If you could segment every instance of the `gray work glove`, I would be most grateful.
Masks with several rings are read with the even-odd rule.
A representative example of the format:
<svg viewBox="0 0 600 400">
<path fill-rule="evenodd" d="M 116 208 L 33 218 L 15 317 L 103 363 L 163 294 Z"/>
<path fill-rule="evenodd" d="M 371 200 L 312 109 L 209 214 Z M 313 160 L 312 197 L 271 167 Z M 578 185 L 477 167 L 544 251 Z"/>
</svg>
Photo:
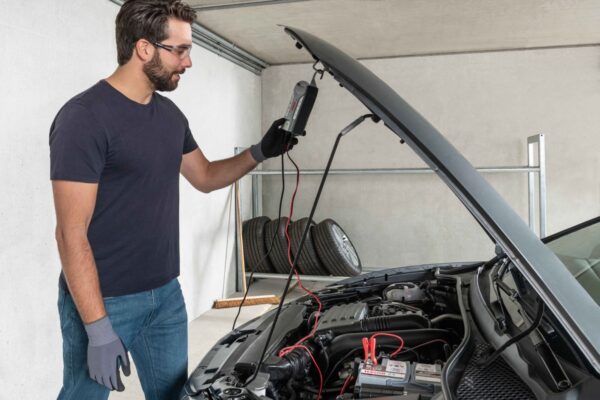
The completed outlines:
<svg viewBox="0 0 600 400">
<path fill-rule="evenodd" d="M 279 156 L 285 152 L 291 150 L 294 145 L 298 143 L 298 139 L 294 137 L 288 132 L 281 128 L 285 121 L 286 121 L 284 117 L 273 122 L 271 126 L 260 142 L 250 147 L 250 151 L 253 158 L 259 163 L 268 158 Z"/>
<path fill-rule="evenodd" d="M 105 386 L 110 390 L 123 391 L 125 388 L 121 380 L 119 369 L 120 364 L 126 377 L 130 375 L 130 364 L 127 352 L 121 340 L 114 331 L 108 316 L 85 326 L 89 341 L 87 353 L 87 359 L 90 377 L 98 383 Z"/>
</svg>

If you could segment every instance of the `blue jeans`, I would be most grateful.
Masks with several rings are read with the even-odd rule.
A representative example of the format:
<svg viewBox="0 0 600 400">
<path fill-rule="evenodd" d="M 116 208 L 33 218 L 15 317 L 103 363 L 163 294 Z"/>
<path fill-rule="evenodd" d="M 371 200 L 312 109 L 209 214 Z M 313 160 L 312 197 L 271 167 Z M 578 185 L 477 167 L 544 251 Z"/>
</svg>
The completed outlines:
<svg viewBox="0 0 600 400">
<path fill-rule="evenodd" d="M 165 285 L 156 289 L 124 296 L 104 298 L 105 307 L 114 329 L 121 339 L 134 361 L 146 400 L 172 400 L 177 398 L 187 379 L 187 356 L 188 352 L 187 317 L 184 300 L 178 280 L 174 279 Z M 110 391 L 90 378 L 87 363 L 87 349 L 88 339 L 72 297 L 62 289 L 59 289 L 58 305 L 63 342 L 63 386 L 58 396 L 58 400 L 107 400 Z"/>
</svg>

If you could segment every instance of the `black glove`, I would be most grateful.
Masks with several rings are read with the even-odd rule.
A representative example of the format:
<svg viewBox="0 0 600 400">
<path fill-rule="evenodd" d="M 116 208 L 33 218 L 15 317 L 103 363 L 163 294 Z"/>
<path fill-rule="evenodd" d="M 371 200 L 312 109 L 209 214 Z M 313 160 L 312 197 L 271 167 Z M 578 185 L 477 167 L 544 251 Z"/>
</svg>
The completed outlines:
<svg viewBox="0 0 600 400">
<path fill-rule="evenodd" d="M 291 150 L 294 145 L 298 143 L 298 139 L 286 131 L 280 128 L 286 121 L 284 117 L 273 122 L 271 126 L 260 142 L 250 147 L 250 151 L 252 156 L 257 162 L 261 162 L 268 158 L 279 156 L 285 152 Z"/>
<path fill-rule="evenodd" d="M 112 390 L 122 391 L 125 389 L 120 377 L 119 368 L 120 364 L 126 377 L 130 375 L 130 366 L 127 352 L 120 339 L 113 329 L 108 316 L 97 321 L 84 326 L 89 339 L 87 357 L 90 378 Z"/>
</svg>

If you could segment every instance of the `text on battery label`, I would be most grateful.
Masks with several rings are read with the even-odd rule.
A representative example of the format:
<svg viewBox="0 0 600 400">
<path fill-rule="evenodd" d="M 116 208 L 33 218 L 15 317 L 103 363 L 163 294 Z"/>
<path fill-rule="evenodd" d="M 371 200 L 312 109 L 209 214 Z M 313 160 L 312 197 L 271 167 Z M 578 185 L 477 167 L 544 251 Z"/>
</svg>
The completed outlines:
<svg viewBox="0 0 600 400">
<path fill-rule="evenodd" d="M 405 374 L 407 370 L 407 366 L 405 362 L 399 361 L 388 360 L 387 364 L 385 366 L 387 371 Z"/>
<path fill-rule="evenodd" d="M 361 374 L 377 376 L 392 377 L 396 378 L 403 379 L 406 377 L 405 373 L 396 373 L 388 371 L 382 370 L 361 369 Z"/>
<path fill-rule="evenodd" d="M 437 373 L 441 372 L 441 368 L 439 365 L 433 364 L 425 364 L 417 363 L 416 366 L 416 371 L 419 372 L 424 372 Z"/>
</svg>

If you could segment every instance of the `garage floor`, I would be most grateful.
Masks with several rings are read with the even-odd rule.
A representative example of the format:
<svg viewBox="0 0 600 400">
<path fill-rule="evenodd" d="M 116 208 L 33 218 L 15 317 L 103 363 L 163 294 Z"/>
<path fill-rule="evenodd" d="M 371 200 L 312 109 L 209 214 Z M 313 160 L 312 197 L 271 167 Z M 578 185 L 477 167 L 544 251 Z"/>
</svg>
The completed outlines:
<svg viewBox="0 0 600 400">
<path fill-rule="evenodd" d="M 189 323 L 189 360 L 188 373 L 192 372 L 206 353 L 216 341 L 231 331 L 233 320 L 237 312 L 237 308 L 230 308 L 226 309 L 211 309 Z M 133 366 L 131 375 L 127 377 L 122 377 L 126 390 L 122 392 L 112 392 L 109 399 L 126 400 L 144 400 L 144 395 L 136 373 L 135 366 Z M 281 294 L 285 285 L 285 281 L 277 279 L 262 279 L 256 281 L 252 286 L 250 295 Z M 269 305 L 243 306 L 238 322 L 238 326 L 268 311 L 273 306 Z M 311 290 L 318 290 L 328 284 L 323 282 L 303 282 L 304 286 Z M 287 296 L 286 301 L 295 299 L 305 294 L 299 287 L 295 287 Z M 236 293 L 230 297 L 240 297 L 244 294 Z"/>
</svg>

